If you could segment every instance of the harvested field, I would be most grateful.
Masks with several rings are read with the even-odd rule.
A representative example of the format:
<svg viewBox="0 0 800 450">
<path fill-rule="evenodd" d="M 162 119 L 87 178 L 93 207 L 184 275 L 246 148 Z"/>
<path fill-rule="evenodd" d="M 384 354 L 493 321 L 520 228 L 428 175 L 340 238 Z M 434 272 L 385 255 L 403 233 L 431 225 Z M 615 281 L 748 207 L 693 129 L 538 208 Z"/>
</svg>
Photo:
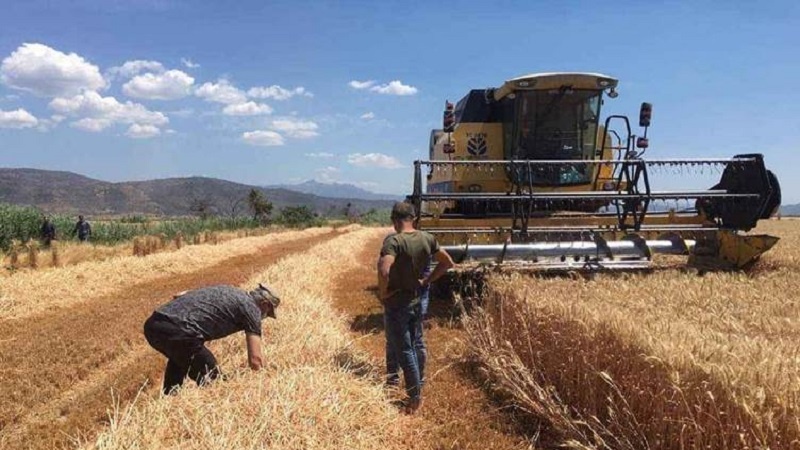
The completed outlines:
<svg viewBox="0 0 800 450">
<path fill-rule="evenodd" d="M 800 223 L 793 221 L 768 221 L 758 230 L 783 237 L 776 248 L 766 255 L 751 273 L 710 273 L 703 276 L 670 268 L 645 275 L 601 275 L 592 279 L 503 277 L 491 279 L 483 313 L 474 316 L 469 325 L 473 357 L 482 364 L 497 392 L 526 412 L 532 425 L 542 427 L 549 440 L 579 448 L 681 449 L 686 448 L 796 448 L 800 439 L 798 416 L 800 400 L 800 362 L 797 339 L 800 334 L 800 305 L 797 301 L 800 272 L 797 249 L 800 242 Z"/>
</svg>

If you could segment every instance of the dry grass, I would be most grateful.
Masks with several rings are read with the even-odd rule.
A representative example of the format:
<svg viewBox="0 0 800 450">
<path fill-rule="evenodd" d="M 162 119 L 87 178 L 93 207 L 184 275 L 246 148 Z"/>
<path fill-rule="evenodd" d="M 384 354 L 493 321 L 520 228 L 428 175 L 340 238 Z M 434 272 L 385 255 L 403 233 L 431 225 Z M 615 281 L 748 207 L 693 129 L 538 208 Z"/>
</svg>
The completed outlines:
<svg viewBox="0 0 800 450">
<path fill-rule="evenodd" d="M 21 271 L 12 276 L 0 278 L 0 318 L 18 318 L 32 315 L 47 308 L 64 307 L 86 299 L 111 294 L 126 285 L 154 280 L 165 275 L 188 273 L 217 263 L 230 257 L 252 253 L 254 249 L 289 239 L 315 236 L 329 232 L 331 228 L 317 228 L 300 231 L 290 231 L 231 240 L 219 245 L 187 246 L 170 253 L 158 253 L 143 257 L 117 255 L 101 261 L 92 261 L 71 265 L 64 263 L 66 267 L 41 269 L 34 271 Z M 93 252 L 99 251 L 102 247 L 89 245 L 78 245 L 74 248 L 58 246 L 59 260 L 68 260 L 80 251 Z M 125 255 L 131 255 L 130 246 Z"/>
<path fill-rule="evenodd" d="M 767 221 L 758 231 L 779 235 L 782 239 L 774 250 L 766 255 L 752 273 L 714 273 L 701 276 L 672 269 L 645 275 L 599 276 L 592 280 L 511 276 L 491 280 L 484 310 L 468 322 L 473 355 L 482 364 L 496 391 L 506 400 L 527 412 L 548 438 L 578 448 L 650 448 L 654 449 L 703 448 L 756 448 L 789 449 L 800 445 L 798 410 L 800 406 L 800 304 L 796 301 L 800 280 L 800 221 Z"/>
<path fill-rule="evenodd" d="M 230 379 L 201 389 L 188 385 L 177 397 L 140 398 L 136 407 L 115 410 L 111 427 L 86 447 L 101 449 L 136 448 L 171 448 L 194 449 L 220 448 L 243 449 L 277 448 L 285 449 L 346 448 L 355 449 L 408 448 L 403 429 L 406 420 L 387 402 L 381 385 L 372 376 L 358 377 L 348 370 L 347 361 L 356 362 L 345 321 L 332 309 L 330 298 L 333 280 L 357 264 L 356 253 L 362 242 L 379 231 L 367 229 L 343 235 L 302 254 L 288 257 L 253 278 L 246 285 L 266 280 L 280 292 L 283 298 L 277 321 L 265 321 L 265 354 L 269 364 L 265 370 L 255 373 L 243 368 L 235 371 Z M 225 368 L 240 367 L 246 358 L 241 336 L 237 335 L 214 343 L 212 347 Z"/>
</svg>

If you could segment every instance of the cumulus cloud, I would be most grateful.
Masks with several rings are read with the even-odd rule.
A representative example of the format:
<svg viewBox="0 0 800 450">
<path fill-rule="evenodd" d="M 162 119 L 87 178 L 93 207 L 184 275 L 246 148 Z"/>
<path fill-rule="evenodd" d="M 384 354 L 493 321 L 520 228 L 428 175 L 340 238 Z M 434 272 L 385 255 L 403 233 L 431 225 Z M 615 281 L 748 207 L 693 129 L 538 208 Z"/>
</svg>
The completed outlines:
<svg viewBox="0 0 800 450">
<path fill-rule="evenodd" d="M 417 88 L 412 86 L 403 84 L 400 80 L 395 80 L 385 84 L 370 87 L 370 91 L 386 95 L 407 96 L 414 95 L 418 92 Z"/>
<path fill-rule="evenodd" d="M 192 86 L 194 83 L 194 78 L 179 70 L 170 70 L 159 74 L 148 73 L 136 76 L 122 86 L 122 92 L 129 97 L 152 100 L 172 100 L 182 98 L 190 94 Z"/>
<path fill-rule="evenodd" d="M 361 167 L 376 167 L 388 169 L 396 169 L 404 167 L 397 159 L 391 156 L 379 153 L 370 153 L 364 154 L 356 153 L 348 155 L 348 162 L 349 164 Z"/>
<path fill-rule="evenodd" d="M 132 138 L 139 139 L 145 139 L 154 137 L 159 135 L 162 132 L 159 128 L 152 125 L 148 125 L 132 124 L 128 129 L 125 135 Z"/>
<path fill-rule="evenodd" d="M 160 62 L 147 60 L 133 60 L 125 62 L 122 66 L 116 66 L 108 69 L 107 74 L 109 79 L 113 79 L 117 76 L 128 79 L 133 77 L 143 72 L 157 73 L 161 73 L 165 71 L 164 67 Z"/>
<path fill-rule="evenodd" d="M 311 158 L 315 158 L 326 159 L 333 158 L 335 155 L 331 153 L 325 152 L 319 152 L 315 153 L 307 153 L 304 155 Z"/>
<path fill-rule="evenodd" d="M 268 87 L 254 87 L 248 90 L 247 95 L 253 98 L 265 99 L 268 98 L 281 101 L 286 100 L 292 97 L 297 96 L 313 97 L 312 93 L 308 91 L 303 87 L 297 87 L 293 89 L 286 89 L 277 85 L 273 85 Z"/>
<path fill-rule="evenodd" d="M 291 118 L 285 118 L 283 119 L 277 119 L 272 122 L 272 129 L 282 132 L 287 136 L 292 138 L 303 139 L 313 138 L 320 134 L 317 132 L 318 126 L 314 121 L 299 120 Z"/>
<path fill-rule="evenodd" d="M 418 92 L 417 88 L 412 86 L 403 84 L 400 80 L 394 80 L 384 84 L 377 84 L 375 80 L 361 81 L 354 80 L 349 82 L 350 87 L 357 90 L 368 90 L 380 94 L 388 95 L 405 96 L 414 95 Z"/>
<path fill-rule="evenodd" d="M 71 123 L 70 126 L 84 131 L 93 132 L 99 132 L 113 125 L 113 121 L 108 119 L 102 118 L 84 118 Z"/>
<path fill-rule="evenodd" d="M 11 111 L 6 111 L 0 110 L 0 128 L 10 128 L 19 129 L 35 127 L 39 124 L 39 120 L 29 112 L 21 108 Z"/>
<path fill-rule="evenodd" d="M 194 63 L 191 59 L 187 58 L 181 58 L 181 63 L 186 67 L 190 69 L 195 69 L 200 67 L 200 64 Z"/>
<path fill-rule="evenodd" d="M 371 120 L 375 118 L 375 114 L 372 112 L 368 112 L 366 113 L 361 115 L 360 118 L 366 120 Z"/>
<path fill-rule="evenodd" d="M 282 146 L 285 142 L 283 136 L 277 132 L 266 130 L 257 130 L 242 133 L 242 139 L 248 144 L 256 146 Z"/>
<path fill-rule="evenodd" d="M 337 181 L 338 175 L 341 171 L 337 168 L 332 166 L 327 167 L 321 168 L 315 170 L 316 178 L 317 181 L 325 183 L 331 183 Z"/>
<path fill-rule="evenodd" d="M 99 132 L 115 124 L 135 124 L 159 127 L 166 125 L 170 120 L 162 113 L 157 111 L 152 111 L 140 104 L 128 101 L 123 104 L 113 97 L 103 97 L 95 92 L 87 92 L 70 98 L 56 98 L 50 102 L 49 108 L 62 115 L 78 118 L 71 126 L 86 131 Z"/>
<path fill-rule="evenodd" d="M 34 43 L 25 43 L 19 47 L 9 56 L 5 58 L 0 66 L 0 81 L 12 88 L 30 92 L 38 96 L 51 97 L 75 95 L 84 90 L 99 90 L 105 88 L 107 85 L 98 68 L 75 53 L 66 54 L 42 44 Z"/>
<path fill-rule="evenodd" d="M 273 110 L 270 106 L 249 101 L 249 102 L 238 104 L 233 104 L 226 106 L 223 110 L 224 115 L 236 116 L 250 116 L 266 114 L 271 114 Z"/>
<path fill-rule="evenodd" d="M 207 82 L 202 85 L 195 91 L 195 95 L 208 101 L 225 104 L 241 104 L 247 102 L 247 98 L 245 93 L 231 84 L 227 79 L 220 79 L 215 83 Z"/>
<path fill-rule="evenodd" d="M 353 80 L 348 83 L 348 85 L 352 88 L 358 90 L 368 89 L 369 88 L 375 85 L 376 82 L 373 80 L 361 81 Z"/>
</svg>

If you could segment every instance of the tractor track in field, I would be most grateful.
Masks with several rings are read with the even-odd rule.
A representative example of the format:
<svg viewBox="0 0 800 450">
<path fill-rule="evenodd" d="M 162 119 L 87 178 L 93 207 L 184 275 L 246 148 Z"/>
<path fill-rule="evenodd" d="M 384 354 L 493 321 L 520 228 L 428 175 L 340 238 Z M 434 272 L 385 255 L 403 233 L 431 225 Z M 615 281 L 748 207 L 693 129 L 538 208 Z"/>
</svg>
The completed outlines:
<svg viewBox="0 0 800 450">
<path fill-rule="evenodd" d="M 160 383 L 164 362 L 163 357 L 149 348 L 142 334 L 142 325 L 155 307 L 165 302 L 176 292 L 213 284 L 240 284 L 287 255 L 303 252 L 340 234 L 334 231 L 317 236 L 267 244 L 253 253 L 231 258 L 209 267 L 191 273 L 166 277 L 124 288 L 116 293 L 51 311 L 45 311 L 30 317 L 0 320 L 0 448 L 52 449 L 70 446 L 77 436 L 89 437 L 108 421 L 107 412 L 112 405 L 112 389 L 115 400 L 123 406 L 133 400 L 145 384 L 151 389 Z"/>
<path fill-rule="evenodd" d="M 438 299 L 432 299 L 429 313 L 430 325 L 426 326 L 425 337 L 428 353 L 425 389 L 423 393 L 423 406 L 412 419 L 414 429 L 409 435 L 408 448 L 439 449 L 529 449 L 531 445 L 514 421 L 486 396 L 484 391 L 468 373 L 470 369 L 461 364 L 455 356 L 463 351 L 462 340 L 465 336 L 457 318 L 452 317 L 452 304 Z M 379 236 L 366 241 L 359 255 L 359 266 L 341 275 L 335 283 L 336 288 L 333 294 L 334 306 L 348 317 L 351 331 L 359 336 L 358 345 L 375 357 L 379 361 L 383 361 L 385 350 L 382 309 L 376 297 L 376 264 L 383 237 Z"/>
</svg>

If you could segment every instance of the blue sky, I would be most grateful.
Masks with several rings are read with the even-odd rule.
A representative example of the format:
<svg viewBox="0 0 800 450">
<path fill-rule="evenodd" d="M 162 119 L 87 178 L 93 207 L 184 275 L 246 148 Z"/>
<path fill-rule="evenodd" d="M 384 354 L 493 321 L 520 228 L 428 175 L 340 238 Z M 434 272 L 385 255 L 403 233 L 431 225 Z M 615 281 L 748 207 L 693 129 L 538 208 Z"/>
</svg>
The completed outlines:
<svg viewBox="0 0 800 450">
<path fill-rule="evenodd" d="M 792 172 L 800 164 L 800 102 L 793 86 L 800 77 L 800 4 L 796 2 L 635 2 L 519 1 L 487 2 L 345 1 L 337 2 L 269 1 L 205 2 L 185 0 L 31 0 L 20 2 L 4 0 L 0 12 L 0 166 L 70 170 L 109 182 L 202 174 L 252 184 L 294 183 L 309 179 L 350 182 L 374 191 L 401 194 L 410 190 L 412 161 L 426 154 L 430 129 L 439 127 L 444 100 L 457 100 L 470 89 L 495 86 L 512 77 L 532 72 L 585 71 L 606 73 L 620 79 L 618 99 L 605 101 L 604 113 L 637 114 L 640 101 L 654 103 L 650 157 L 725 157 L 744 152 L 761 152 L 782 181 L 785 203 L 800 202 L 800 183 Z"/>
</svg>

